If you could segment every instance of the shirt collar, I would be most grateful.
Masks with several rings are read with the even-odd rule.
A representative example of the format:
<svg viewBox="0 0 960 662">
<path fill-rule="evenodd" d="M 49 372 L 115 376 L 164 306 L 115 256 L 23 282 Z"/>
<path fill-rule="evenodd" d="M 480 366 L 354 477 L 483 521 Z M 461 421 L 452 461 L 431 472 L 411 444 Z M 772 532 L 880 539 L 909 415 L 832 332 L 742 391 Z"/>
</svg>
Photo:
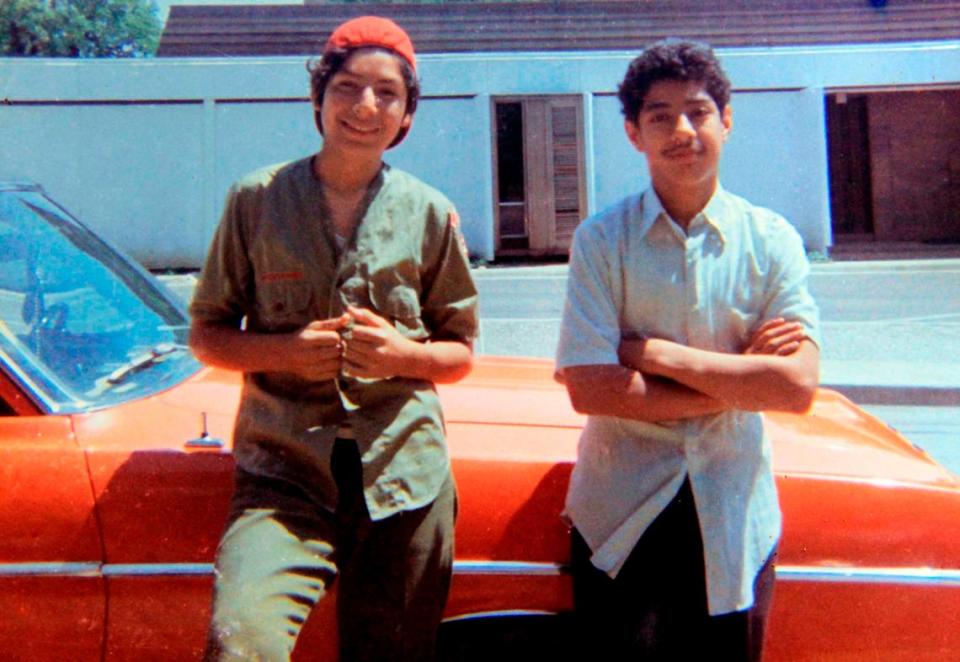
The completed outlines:
<svg viewBox="0 0 960 662">
<path fill-rule="evenodd" d="M 691 227 L 702 221 L 713 228 L 722 242 L 726 241 L 725 232 L 729 223 L 729 216 L 726 212 L 728 207 L 727 194 L 718 182 L 716 191 L 701 212 L 691 222 Z M 642 224 L 644 231 L 648 231 L 659 218 L 673 220 L 665 210 L 659 197 L 651 185 L 644 193 L 642 197 Z"/>
</svg>

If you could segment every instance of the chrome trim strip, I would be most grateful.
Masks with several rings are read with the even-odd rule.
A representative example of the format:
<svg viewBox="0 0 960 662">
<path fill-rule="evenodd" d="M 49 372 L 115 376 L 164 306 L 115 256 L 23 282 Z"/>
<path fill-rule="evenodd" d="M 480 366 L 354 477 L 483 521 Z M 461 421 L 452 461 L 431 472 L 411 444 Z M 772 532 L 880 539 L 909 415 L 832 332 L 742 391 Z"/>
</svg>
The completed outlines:
<svg viewBox="0 0 960 662">
<path fill-rule="evenodd" d="M 795 582 L 864 583 L 960 587 L 960 569 L 916 568 L 890 568 L 870 567 L 777 565 L 776 570 L 777 580 Z M 128 564 L 102 564 L 94 562 L 38 562 L 34 563 L 0 563 L 0 577 L 140 577 L 163 576 L 210 576 L 214 574 L 214 565 L 210 563 Z M 569 572 L 564 565 L 546 562 L 494 561 L 454 561 L 453 573 L 459 575 L 559 576 Z"/>
<path fill-rule="evenodd" d="M 555 576 L 567 573 L 566 567 L 560 564 L 544 562 L 496 561 L 455 561 L 453 565 L 453 574 L 458 575 L 516 575 L 539 576 Z"/>
<path fill-rule="evenodd" d="M 112 577 L 133 576 L 137 577 L 156 576 L 202 576 L 214 574 L 214 563 L 172 563 L 170 564 L 106 564 L 102 566 L 102 574 L 106 577 Z"/>
<path fill-rule="evenodd" d="M 497 610 L 457 615 L 443 619 L 443 623 L 451 623 L 491 618 L 515 618 L 530 617 L 557 616 L 559 612 L 544 610 L 533 610 L 515 609 L 513 610 Z"/>
<path fill-rule="evenodd" d="M 778 565 L 775 567 L 777 580 L 803 582 L 855 583 L 895 584 L 906 585 L 930 585 L 960 587 L 960 569 L 912 568 L 870 568 L 815 566 L 800 566 Z"/>
<path fill-rule="evenodd" d="M 37 563 L 0 563 L 0 577 L 44 576 L 69 577 L 99 577 L 101 573 L 101 564 L 94 562 L 39 562 Z"/>
<path fill-rule="evenodd" d="M 196 576 L 213 575 L 215 566 L 211 563 L 125 564 L 101 564 L 91 563 L 30 563 L 18 564 L 14 563 L 0 564 L 0 576 L 39 575 L 64 576 L 143 577 L 154 576 Z M 564 565 L 551 563 L 531 563 L 515 561 L 454 561 L 453 573 L 462 575 L 558 576 L 565 573 Z"/>
</svg>

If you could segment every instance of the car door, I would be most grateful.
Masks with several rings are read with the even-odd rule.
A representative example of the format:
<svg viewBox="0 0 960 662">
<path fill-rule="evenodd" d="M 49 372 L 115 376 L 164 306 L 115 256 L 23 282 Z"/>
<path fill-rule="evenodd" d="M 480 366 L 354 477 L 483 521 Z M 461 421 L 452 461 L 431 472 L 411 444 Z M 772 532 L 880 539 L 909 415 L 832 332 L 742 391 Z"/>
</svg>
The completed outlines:
<svg viewBox="0 0 960 662">
<path fill-rule="evenodd" d="M 207 370 L 159 395 L 113 408 L 76 416 L 77 442 L 86 450 L 103 534 L 108 630 L 105 660 L 182 660 L 201 659 L 209 613 L 215 552 L 226 516 L 233 479 L 233 459 L 228 447 L 239 388 L 236 378 L 220 380 Z"/>
<path fill-rule="evenodd" d="M 102 550 L 89 475 L 84 454 L 75 441 L 70 416 L 42 414 L 9 373 L 10 367 L 0 350 L 0 533 L 0 650 L 4 659 L 40 661 L 46 660 L 99 661 L 104 638 L 105 616 L 105 583 L 101 572 Z"/>
</svg>

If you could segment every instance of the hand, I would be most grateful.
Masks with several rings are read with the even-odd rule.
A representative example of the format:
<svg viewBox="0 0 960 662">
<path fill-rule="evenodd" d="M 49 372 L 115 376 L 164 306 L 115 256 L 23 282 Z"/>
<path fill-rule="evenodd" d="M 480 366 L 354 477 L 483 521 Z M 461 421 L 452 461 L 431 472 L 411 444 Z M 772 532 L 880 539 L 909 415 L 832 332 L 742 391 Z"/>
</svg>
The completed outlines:
<svg viewBox="0 0 960 662">
<path fill-rule="evenodd" d="M 760 354 L 784 356 L 792 354 L 799 348 L 801 343 L 806 337 L 805 331 L 800 323 L 788 322 L 782 318 L 775 318 L 765 322 L 754 332 L 743 354 Z"/>
<path fill-rule="evenodd" d="M 387 378 L 408 373 L 411 362 L 416 360 L 419 344 L 406 338 L 388 321 L 370 310 L 349 306 L 347 311 L 354 321 L 354 325 L 346 337 L 343 358 L 345 372 L 351 376 L 367 378 Z"/>
<path fill-rule="evenodd" d="M 343 344 L 340 333 L 343 329 L 347 328 L 351 320 L 351 316 L 346 313 L 337 318 L 312 321 L 300 330 L 289 335 L 289 341 L 278 360 L 284 366 L 286 371 L 291 372 L 311 381 L 323 381 L 333 379 L 339 375 L 342 366 Z"/>
</svg>

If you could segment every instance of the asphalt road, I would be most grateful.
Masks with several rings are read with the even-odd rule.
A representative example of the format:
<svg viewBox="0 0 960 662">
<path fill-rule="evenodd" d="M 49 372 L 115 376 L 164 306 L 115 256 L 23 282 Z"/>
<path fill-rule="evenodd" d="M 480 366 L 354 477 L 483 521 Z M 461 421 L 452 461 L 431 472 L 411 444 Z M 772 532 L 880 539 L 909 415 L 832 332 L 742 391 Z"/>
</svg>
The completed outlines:
<svg viewBox="0 0 960 662">
<path fill-rule="evenodd" d="M 824 361 L 835 361 L 919 364 L 932 372 L 960 369 L 960 260 L 870 263 L 836 263 L 814 266 L 811 282 L 811 289 L 821 309 L 824 341 L 822 351 Z M 552 357 L 556 343 L 566 281 L 566 269 L 560 265 L 547 267 L 479 269 L 475 273 L 481 295 L 482 328 L 480 349 L 482 353 Z"/>
</svg>

